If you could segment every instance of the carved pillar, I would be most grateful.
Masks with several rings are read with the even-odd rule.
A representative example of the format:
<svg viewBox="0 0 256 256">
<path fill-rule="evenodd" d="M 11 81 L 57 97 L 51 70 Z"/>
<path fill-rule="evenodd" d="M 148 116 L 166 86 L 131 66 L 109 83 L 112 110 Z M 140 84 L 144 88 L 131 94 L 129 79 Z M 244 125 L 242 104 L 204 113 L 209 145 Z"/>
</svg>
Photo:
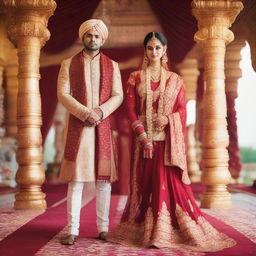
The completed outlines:
<svg viewBox="0 0 256 256">
<path fill-rule="evenodd" d="M 8 51 L 8 58 L 6 66 L 6 70 L 5 74 L 6 80 L 6 91 L 5 96 L 6 98 L 5 103 L 6 101 L 5 123 L 5 137 L 9 137 L 16 138 L 17 132 L 17 105 L 18 83 L 18 62 L 17 51 L 14 47 Z"/>
<path fill-rule="evenodd" d="M 231 174 L 232 178 L 236 179 L 239 178 L 239 174 L 242 168 L 240 160 L 238 140 L 235 104 L 235 100 L 237 97 L 237 90 L 238 80 L 242 75 L 242 73 L 239 65 L 241 58 L 241 50 L 245 45 L 245 40 L 241 39 L 235 39 L 227 48 L 225 59 L 225 85 L 227 105 L 227 118 L 229 138 L 229 144 L 228 148 L 229 158 L 229 170 Z"/>
<path fill-rule="evenodd" d="M 41 113 L 41 103 L 39 89 L 39 61 L 40 49 L 49 38 L 50 34 L 46 27 L 47 27 L 48 18 L 52 15 L 56 7 L 56 3 L 52 0 L 36 0 L 32 1 L 28 0 L 17 1 L 13 0 L 4 0 L 3 3 L 5 7 L 9 9 L 13 24 L 10 24 L 8 31 L 11 41 L 16 45 L 18 50 L 19 70 L 18 76 L 19 82 L 19 86 L 17 102 L 17 124 L 18 128 L 17 139 L 18 146 L 17 159 L 19 167 L 16 177 L 16 181 L 20 186 L 20 191 L 16 196 L 15 209 L 46 209 L 45 195 L 41 190 L 41 186 L 45 179 L 45 175 L 42 166 L 42 141 L 40 127 L 42 122 Z"/>
<path fill-rule="evenodd" d="M 203 1 L 196 0 L 192 1 L 193 13 L 199 24 L 199 30 L 195 35 L 195 40 L 200 44 L 203 49 L 206 87 L 204 97 L 204 126 L 203 141 L 202 164 L 203 171 L 202 178 L 202 182 L 206 187 L 206 192 L 202 193 L 201 203 L 201 207 L 206 208 L 230 208 L 232 205 L 231 196 L 226 187 L 229 182 L 231 177 L 228 168 L 228 153 L 226 148 L 229 142 L 228 137 L 226 117 L 226 102 L 224 76 L 224 65 L 225 49 L 227 44 L 232 41 L 234 37 L 232 32 L 228 29 L 234 21 L 236 17 L 243 7 L 241 1 L 209 1 L 207 0 Z"/>
</svg>

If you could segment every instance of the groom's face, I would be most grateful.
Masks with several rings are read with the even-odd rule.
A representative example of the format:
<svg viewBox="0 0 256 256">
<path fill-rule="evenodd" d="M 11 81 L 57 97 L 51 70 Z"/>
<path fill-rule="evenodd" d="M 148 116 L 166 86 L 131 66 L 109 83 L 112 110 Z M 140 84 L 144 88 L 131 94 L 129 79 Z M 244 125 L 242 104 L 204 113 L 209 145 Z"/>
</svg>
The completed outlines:
<svg viewBox="0 0 256 256">
<path fill-rule="evenodd" d="M 84 47 L 89 51 L 95 51 L 99 50 L 103 43 L 103 39 L 101 35 L 96 29 L 92 28 L 93 29 L 88 30 L 85 34 L 83 38 Z"/>
</svg>

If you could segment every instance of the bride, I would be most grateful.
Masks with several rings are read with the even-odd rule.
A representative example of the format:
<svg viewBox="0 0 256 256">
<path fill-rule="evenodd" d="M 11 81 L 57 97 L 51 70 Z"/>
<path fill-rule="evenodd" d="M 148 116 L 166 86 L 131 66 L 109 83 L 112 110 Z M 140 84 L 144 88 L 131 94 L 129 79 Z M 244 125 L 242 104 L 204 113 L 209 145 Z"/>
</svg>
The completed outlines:
<svg viewBox="0 0 256 256">
<path fill-rule="evenodd" d="M 107 240 L 129 246 L 144 247 L 154 246 L 160 248 L 166 247 L 173 248 L 184 248 L 199 251 L 217 251 L 237 244 L 234 240 L 219 232 L 207 222 L 197 205 L 193 196 L 187 171 L 185 146 L 186 136 L 186 99 L 182 77 L 168 70 L 166 50 L 167 46 L 167 39 L 160 32 L 149 32 L 144 39 L 145 58 L 141 70 L 131 73 L 128 83 L 128 88 L 126 98 L 126 104 L 131 125 L 134 131 L 134 146 L 130 182 L 130 192 L 126 206 L 119 225 L 114 231 L 108 234 Z"/>
</svg>

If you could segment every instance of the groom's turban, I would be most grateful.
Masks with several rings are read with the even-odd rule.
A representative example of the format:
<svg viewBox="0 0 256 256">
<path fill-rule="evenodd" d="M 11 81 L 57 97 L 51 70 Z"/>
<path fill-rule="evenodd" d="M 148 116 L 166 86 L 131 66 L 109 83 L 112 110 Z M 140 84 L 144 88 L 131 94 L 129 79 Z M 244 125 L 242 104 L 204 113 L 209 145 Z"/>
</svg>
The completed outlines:
<svg viewBox="0 0 256 256">
<path fill-rule="evenodd" d="M 93 28 L 97 30 L 97 32 L 101 35 L 103 39 L 103 43 L 104 43 L 108 36 L 108 30 L 106 26 L 102 20 L 98 19 L 89 19 L 81 24 L 79 28 L 79 38 L 82 40 L 85 33 L 89 30 Z"/>
</svg>

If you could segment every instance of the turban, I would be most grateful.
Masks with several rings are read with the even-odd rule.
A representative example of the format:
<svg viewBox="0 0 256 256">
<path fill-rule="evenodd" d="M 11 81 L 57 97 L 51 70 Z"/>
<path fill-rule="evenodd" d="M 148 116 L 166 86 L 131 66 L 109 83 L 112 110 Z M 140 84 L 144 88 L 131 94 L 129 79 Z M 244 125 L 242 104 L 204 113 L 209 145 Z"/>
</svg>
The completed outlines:
<svg viewBox="0 0 256 256">
<path fill-rule="evenodd" d="M 98 19 L 89 19 L 81 24 L 79 28 L 79 38 L 82 40 L 85 33 L 89 30 L 93 28 L 97 30 L 97 32 L 101 35 L 103 39 L 103 43 L 104 43 L 108 36 L 108 29 L 102 20 Z"/>
</svg>

